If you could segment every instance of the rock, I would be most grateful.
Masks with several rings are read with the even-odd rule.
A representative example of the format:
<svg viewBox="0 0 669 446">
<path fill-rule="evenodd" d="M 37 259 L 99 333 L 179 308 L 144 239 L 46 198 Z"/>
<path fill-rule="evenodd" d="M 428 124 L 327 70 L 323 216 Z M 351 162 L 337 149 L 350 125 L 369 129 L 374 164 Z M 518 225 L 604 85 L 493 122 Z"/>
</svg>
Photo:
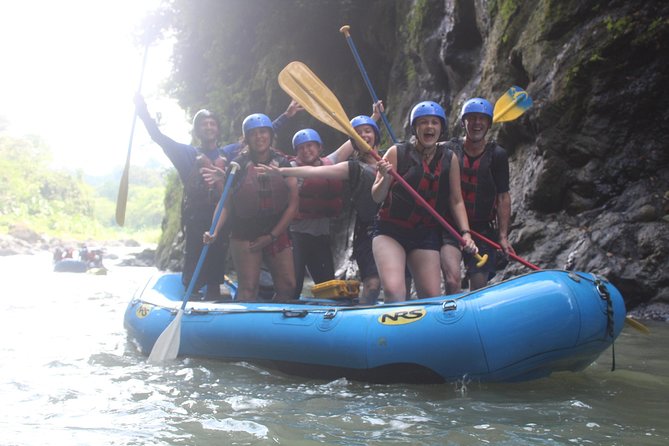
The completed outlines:
<svg viewBox="0 0 669 446">
<path fill-rule="evenodd" d="M 19 238 L 9 235 L 4 235 L 0 234 L 0 255 L 2 256 L 19 255 L 34 254 L 38 249 L 31 243 Z"/>
<path fill-rule="evenodd" d="M 628 313 L 631 316 L 637 319 L 655 320 L 660 321 L 669 322 L 669 303 L 657 302 L 659 303 L 652 303 L 639 306 Z"/>
<path fill-rule="evenodd" d="M 658 216 L 655 207 L 651 205 L 647 204 L 642 206 L 638 209 L 630 216 L 630 220 L 634 222 L 650 222 L 656 220 Z"/>
<path fill-rule="evenodd" d="M 9 228 L 8 235 L 20 240 L 30 243 L 35 244 L 44 242 L 44 239 L 37 233 L 28 227 L 24 225 L 14 225 Z"/>
</svg>

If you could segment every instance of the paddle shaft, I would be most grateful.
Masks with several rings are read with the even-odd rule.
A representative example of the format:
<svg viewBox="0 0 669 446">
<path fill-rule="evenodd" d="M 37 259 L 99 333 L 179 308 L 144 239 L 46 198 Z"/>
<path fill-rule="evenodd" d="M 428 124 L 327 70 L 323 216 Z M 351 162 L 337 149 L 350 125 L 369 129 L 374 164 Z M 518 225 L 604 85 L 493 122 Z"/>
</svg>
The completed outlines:
<svg viewBox="0 0 669 446">
<path fill-rule="evenodd" d="M 483 235 L 472 230 L 471 233 L 477 238 L 488 244 L 494 248 L 498 250 L 503 250 L 502 246 L 490 239 L 484 236 Z M 515 260 L 531 269 L 535 270 L 539 270 L 541 269 L 537 266 L 509 251 L 508 255 Z"/>
<path fill-rule="evenodd" d="M 115 220 L 120 227 L 124 225 L 127 202 L 129 183 L 129 175 L 131 152 L 137 117 L 136 111 L 133 111 L 133 116 L 127 152 L 126 160 L 119 187 L 116 205 Z M 139 82 L 137 91 L 138 95 L 141 92 L 148 55 L 149 44 L 147 43 L 144 50 Z"/>
<path fill-rule="evenodd" d="M 216 211 L 209 232 L 211 235 L 215 230 L 219 220 L 234 177 L 237 169 L 239 168 L 239 164 L 235 162 L 232 162 L 230 171 L 226 180 L 225 186 L 218 203 Z M 183 311 L 194 288 L 209 249 L 210 244 L 204 244 L 203 248 L 185 294 L 183 300 L 181 307 Z"/>
<path fill-rule="evenodd" d="M 379 100 L 375 92 L 354 43 L 349 33 L 350 27 L 349 25 L 345 25 L 340 28 L 340 30 L 344 35 L 349 46 L 366 85 L 375 105 Z M 386 115 L 383 111 L 379 110 L 382 119 L 391 138 L 393 143 L 397 143 L 397 139 L 394 134 Z"/>
<path fill-rule="evenodd" d="M 209 245 L 205 244 L 202 250 L 196 267 L 183 298 L 182 304 L 173 320 L 168 325 L 158 337 L 151 350 L 148 360 L 155 363 L 175 359 L 178 355 L 180 346 L 181 328 L 181 323 L 185 308 L 196 282 L 208 251 Z M 239 166 L 236 162 L 232 162 L 230 171 L 223 191 L 215 212 L 210 230 L 210 233 L 214 231 L 218 223 L 235 173 Z"/>
</svg>

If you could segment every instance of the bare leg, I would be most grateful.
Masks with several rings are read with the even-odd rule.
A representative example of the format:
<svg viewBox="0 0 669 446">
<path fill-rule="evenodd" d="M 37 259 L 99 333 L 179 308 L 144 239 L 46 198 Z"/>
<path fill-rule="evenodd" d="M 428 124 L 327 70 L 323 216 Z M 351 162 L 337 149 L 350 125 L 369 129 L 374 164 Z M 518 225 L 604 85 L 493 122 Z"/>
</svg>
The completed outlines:
<svg viewBox="0 0 669 446">
<path fill-rule="evenodd" d="M 455 246 L 446 244 L 441 247 L 440 255 L 441 263 L 441 267 L 445 282 L 446 294 L 455 294 L 461 292 L 461 261 L 462 255 L 460 249 Z"/>
<path fill-rule="evenodd" d="M 405 278 L 406 254 L 402 246 L 394 239 L 385 235 L 375 236 L 372 243 L 374 258 L 376 263 L 384 293 L 384 302 L 398 302 L 405 301 L 407 296 Z"/>
<path fill-rule="evenodd" d="M 231 239 L 230 244 L 230 248 L 234 263 L 236 267 L 238 276 L 238 286 L 236 300 L 241 301 L 253 301 L 257 300 L 259 288 L 260 271 L 262 256 L 261 251 L 253 252 L 249 250 L 249 241 Z"/>
<path fill-rule="evenodd" d="M 266 255 L 265 259 L 271 273 L 275 291 L 274 299 L 280 301 L 294 300 L 295 296 L 295 292 L 296 284 L 294 262 L 292 249 L 288 247 L 273 255 Z"/>
<path fill-rule="evenodd" d="M 408 256 L 408 263 L 414 282 L 418 299 L 421 298 L 433 297 L 441 295 L 441 275 L 439 257 L 439 251 L 423 249 L 415 249 L 410 252 Z"/>
</svg>

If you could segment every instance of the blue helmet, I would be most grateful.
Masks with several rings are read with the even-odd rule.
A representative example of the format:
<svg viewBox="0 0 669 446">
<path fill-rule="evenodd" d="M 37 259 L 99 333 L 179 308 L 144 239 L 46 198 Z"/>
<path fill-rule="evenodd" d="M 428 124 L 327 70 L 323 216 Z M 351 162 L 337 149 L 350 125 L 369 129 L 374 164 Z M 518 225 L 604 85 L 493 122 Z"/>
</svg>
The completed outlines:
<svg viewBox="0 0 669 446">
<path fill-rule="evenodd" d="M 418 118 L 424 116 L 436 116 L 441 120 L 442 124 L 442 132 L 446 127 L 446 117 L 444 109 L 437 103 L 432 101 L 424 101 L 415 105 L 412 110 L 410 116 L 410 121 L 411 127 L 414 127 L 415 121 Z"/>
<path fill-rule="evenodd" d="M 317 143 L 322 146 L 322 141 L 320 136 L 316 130 L 308 128 L 297 131 L 292 139 L 292 145 L 294 150 L 297 150 L 297 146 L 309 142 L 313 141 Z"/>
<path fill-rule="evenodd" d="M 380 131 L 378 126 L 374 120 L 370 117 L 365 115 L 360 115 L 353 118 L 350 122 L 351 126 L 354 128 L 358 127 L 362 125 L 370 125 L 373 129 L 375 134 L 375 138 L 374 145 L 379 144 L 380 140 Z"/>
<path fill-rule="evenodd" d="M 250 115 L 245 118 L 242 124 L 243 136 L 246 137 L 249 131 L 256 128 L 267 127 L 273 132 L 272 122 L 268 116 L 264 114 L 260 113 L 256 113 Z"/>
<path fill-rule="evenodd" d="M 466 101 L 461 110 L 460 117 L 461 121 L 467 113 L 481 113 L 493 118 L 493 107 L 491 103 L 485 99 L 481 98 L 473 98 Z"/>
</svg>

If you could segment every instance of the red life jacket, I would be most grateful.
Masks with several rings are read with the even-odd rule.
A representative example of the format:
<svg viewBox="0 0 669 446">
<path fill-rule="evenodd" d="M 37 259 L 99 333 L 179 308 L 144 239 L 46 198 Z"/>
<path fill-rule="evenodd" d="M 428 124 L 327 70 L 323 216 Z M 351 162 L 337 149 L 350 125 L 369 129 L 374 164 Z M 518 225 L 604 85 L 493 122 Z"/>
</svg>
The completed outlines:
<svg viewBox="0 0 669 446">
<path fill-rule="evenodd" d="M 333 217 L 339 214 L 343 207 L 343 181 L 339 180 L 320 178 L 308 178 L 303 181 L 299 191 L 299 205 L 298 212 L 295 218 L 297 220 Z M 332 161 L 327 158 L 320 158 L 322 165 L 333 165 Z M 301 166 L 305 165 L 296 158 L 293 159 L 294 164 Z"/>
<path fill-rule="evenodd" d="M 447 215 L 449 207 L 449 175 L 452 152 L 440 144 L 432 161 L 433 169 L 423 160 L 409 142 L 397 144 L 397 171 L 415 191 L 419 193 L 431 207 L 435 209 L 440 215 Z M 406 191 L 402 185 L 394 183 L 379 212 L 379 220 L 387 221 L 406 228 L 425 227 L 435 227 L 439 224 L 425 208 L 416 203 L 415 199 Z"/>
<path fill-rule="evenodd" d="M 473 222 L 489 222 L 495 219 L 495 213 L 497 205 L 497 191 L 491 168 L 495 146 L 495 142 L 489 142 L 481 155 L 473 160 L 464 152 L 462 141 L 449 141 L 449 147 L 458 155 L 461 171 L 461 185 L 463 200 L 467 211 L 468 221 Z"/>
<path fill-rule="evenodd" d="M 234 211 L 239 218 L 259 218 L 273 216 L 283 213 L 287 207 L 290 199 L 290 190 L 285 180 L 281 175 L 267 174 L 259 174 L 254 170 L 255 163 L 245 156 L 237 159 L 242 167 L 239 180 L 232 197 Z M 279 161 L 274 155 L 268 165 L 279 167 Z"/>
</svg>

